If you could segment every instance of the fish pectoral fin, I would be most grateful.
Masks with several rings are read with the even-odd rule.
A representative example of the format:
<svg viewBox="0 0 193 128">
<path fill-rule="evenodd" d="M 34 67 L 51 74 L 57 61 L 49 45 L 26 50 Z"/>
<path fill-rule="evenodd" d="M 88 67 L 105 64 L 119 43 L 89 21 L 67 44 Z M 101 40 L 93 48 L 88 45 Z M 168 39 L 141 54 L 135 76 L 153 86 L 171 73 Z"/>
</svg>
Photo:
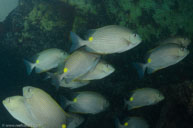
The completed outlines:
<svg viewBox="0 0 193 128">
<path fill-rule="evenodd" d="M 123 39 L 123 43 L 124 42 L 129 45 L 133 44 L 128 40 L 126 39 Z"/>
<path fill-rule="evenodd" d="M 68 84 L 74 79 L 71 78 L 64 78 L 65 82 Z"/>
</svg>

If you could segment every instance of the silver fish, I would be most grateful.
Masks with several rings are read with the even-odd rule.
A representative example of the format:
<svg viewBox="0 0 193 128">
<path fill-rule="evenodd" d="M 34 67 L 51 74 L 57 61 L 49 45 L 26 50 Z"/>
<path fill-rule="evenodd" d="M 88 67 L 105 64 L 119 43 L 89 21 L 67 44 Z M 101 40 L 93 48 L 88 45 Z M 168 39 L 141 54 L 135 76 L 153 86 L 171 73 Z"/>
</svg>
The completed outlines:
<svg viewBox="0 0 193 128">
<path fill-rule="evenodd" d="M 66 81 L 68 83 L 77 78 L 88 72 L 94 68 L 96 66 L 100 59 L 100 55 L 98 55 L 84 51 L 85 50 L 79 49 L 81 50 L 78 50 L 72 53 L 67 59 L 65 65 L 63 69 L 63 74 L 61 74 L 60 78 L 62 81 L 63 77 Z"/>
<path fill-rule="evenodd" d="M 183 47 L 187 48 L 188 46 L 191 42 L 191 40 L 187 38 L 181 37 L 171 37 L 173 38 L 169 38 L 163 41 L 160 41 L 159 43 L 160 45 L 165 44 L 172 43 L 177 44 Z"/>
<path fill-rule="evenodd" d="M 102 96 L 102 95 L 95 92 L 86 91 L 84 92 L 78 92 L 76 97 L 73 98 L 75 99 L 71 100 L 73 101 L 67 100 L 64 96 L 62 100 L 66 102 L 65 103 L 64 108 L 68 107 L 70 112 L 82 113 L 86 113 L 86 114 L 90 113 L 91 114 L 95 114 L 105 110 L 109 105 L 109 103 L 106 99 L 106 98 Z"/>
<path fill-rule="evenodd" d="M 189 50 L 176 44 L 172 44 L 171 43 L 167 44 L 161 45 L 157 47 L 149 52 L 148 53 L 145 59 L 146 63 L 145 64 L 139 63 L 134 63 L 134 65 L 137 69 L 138 73 L 140 77 L 144 77 L 143 76 L 147 68 L 147 73 L 150 74 L 155 72 L 159 70 L 170 66 L 176 64 L 181 61 L 189 54 Z"/>
<path fill-rule="evenodd" d="M 78 80 L 92 80 L 101 79 L 109 75 L 115 71 L 114 67 L 113 66 L 109 64 L 104 61 L 99 61 L 99 62 L 94 69 L 89 71 L 89 72 L 78 78 Z"/>
<path fill-rule="evenodd" d="M 72 44 L 71 51 L 72 51 L 82 46 L 86 46 L 85 49 L 90 52 L 102 54 L 108 54 L 117 53 L 121 53 L 133 48 L 139 44 L 140 44 L 142 40 L 141 40 L 140 36 L 131 30 L 125 27 L 116 25 L 109 25 L 96 29 L 92 30 L 89 32 L 86 40 L 81 39 L 79 36 L 72 32 L 71 31 L 71 36 Z"/>
<path fill-rule="evenodd" d="M 129 99 L 130 100 L 125 100 L 125 105 L 129 106 L 128 107 L 128 111 L 129 110 L 142 107 L 145 106 L 152 105 L 157 103 L 163 100 L 164 98 L 164 96 L 159 90 L 151 88 L 141 88 L 143 89 L 138 89 L 133 91 Z"/>
<path fill-rule="evenodd" d="M 29 86 L 27 86 L 23 88 L 23 96 L 25 97 L 26 101 L 26 105 L 27 107 L 33 115 L 41 124 L 43 128 L 58 128 L 62 126 L 66 127 L 67 119 L 69 115 L 61 108 L 51 96 L 44 91 L 38 88 L 33 87 Z"/>
<path fill-rule="evenodd" d="M 13 97 L 9 97 L 4 100 L 3 99 L 3 104 L 10 114 L 16 119 L 22 123 L 23 123 L 27 126 L 34 127 L 40 127 L 41 125 L 42 124 L 38 124 L 37 119 L 35 119 L 26 106 L 25 102 L 25 98 L 22 96 L 11 96 Z"/>
<path fill-rule="evenodd" d="M 30 62 L 26 60 L 24 60 L 25 65 L 26 63 L 27 73 L 30 74 L 31 74 L 32 71 L 35 67 L 35 71 L 36 73 L 40 73 L 45 72 L 53 68 L 55 68 L 66 59 L 68 55 L 65 51 L 55 48 L 50 48 L 52 49 L 49 49 L 42 51 L 36 55 L 34 55 L 38 57 L 35 57 L 35 63 Z"/>
</svg>

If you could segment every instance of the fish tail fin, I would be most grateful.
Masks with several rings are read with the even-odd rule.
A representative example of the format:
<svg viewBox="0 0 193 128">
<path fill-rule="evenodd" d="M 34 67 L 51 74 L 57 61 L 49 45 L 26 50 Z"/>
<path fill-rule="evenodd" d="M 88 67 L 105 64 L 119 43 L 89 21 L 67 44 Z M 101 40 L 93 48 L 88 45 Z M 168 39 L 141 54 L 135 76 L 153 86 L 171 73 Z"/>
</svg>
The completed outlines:
<svg viewBox="0 0 193 128">
<path fill-rule="evenodd" d="M 125 98 L 124 100 L 124 108 L 128 108 L 126 109 L 129 110 L 133 109 L 132 106 L 129 105 L 127 100 Z"/>
<path fill-rule="evenodd" d="M 72 52 L 81 47 L 82 46 L 86 45 L 87 43 L 87 41 L 85 41 L 79 37 L 76 33 L 72 32 L 70 32 L 70 37 L 72 41 L 72 45 L 70 51 L 71 52 Z"/>
<path fill-rule="evenodd" d="M 60 103 L 62 108 L 65 109 L 71 104 L 71 101 L 64 96 L 60 96 L 60 100 L 61 102 Z"/>
<path fill-rule="evenodd" d="M 71 78 L 64 78 L 65 82 L 68 84 L 74 79 Z"/>
<path fill-rule="evenodd" d="M 27 74 L 30 75 L 35 66 L 35 64 L 28 61 L 24 59 L 25 60 L 23 60 L 25 65 L 26 65 L 27 70 Z"/>
<path fill-rule="evenodd" d="M 47 71 L 45 78 L 42 80 L 46 80 L 52 78 L 51 75 L 52 77 L 52 73 L 48 72 Z"/>
<path fill-rule="evenodd" d="M 119 128 L 121 124 L 118 118 L 119 117 L 115 117 L 115 128 Z"/>
<path fill-rule="evenodd" d="M 69 124 L 67 125 L 68 127 L 69 128 L 75 128 L 79 126 L 81 124 L 82 124 L 85 119 L 81 116 L 74 114 L 71 113 L 71 117 L 68 117 L 67 122 L 70 122 L 66 124 Z"/>
<path fill-rule="evenodd" d="M 128 105 L 128 103 L 126 102 L 128 102 L 125 98 L 124 100 L 124 107 L 125 109 Z"/>
<path fill-rule="evenodd" d="M 58 90 L 60 86 L 60 79 L 59 75 L 57 75 L 53 73 L 47 72 L 47 76 L 46 77 L 47 79 L 51 78 L 52 80 L 51 79 L 51 84 L 55 86 L 56 88 L 56 90 Z"/>
<path fill-rule="evenodd" d="M 138 73 L 140 79 L 143 78 L 144 75 L 146 70 L 146 64 L 138 63 L 133 63 L 133 65 L 136 69 Z"/>
</svg>

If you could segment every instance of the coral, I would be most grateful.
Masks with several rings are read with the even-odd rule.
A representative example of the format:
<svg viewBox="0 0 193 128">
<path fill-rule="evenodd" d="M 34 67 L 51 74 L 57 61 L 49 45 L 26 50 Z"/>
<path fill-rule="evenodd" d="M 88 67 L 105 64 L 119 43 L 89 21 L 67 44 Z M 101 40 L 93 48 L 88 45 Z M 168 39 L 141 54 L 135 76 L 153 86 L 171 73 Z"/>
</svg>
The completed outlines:
<svg viewBox="0 0 193 128">
<path fill-rule="evenodd" d="M 192 31 L 193 25 L 193 15 L 190 10 L 192 10 L 191 5 L 191 1 L 184 2 L 179 0 L 169 0 L 171 1 L 165 0 L 161 1 L 149 0 L 143 1 L 145 0 L 117 0 L 115 1 L 107 0 L 103 3 L 106 7 L 107 13 L 109 17 L 114 17 L 115 23 L 118 24 L 123 25 L 136 30 L 142 37 L 144 41 L 151 41 L 151 37 L 160 38 L 168 36 L 172 36 L 176 35 L 181 34 L 180 32 L 185 35 L 189 37 L 193 34 L 193 29 Z"/>
<path fill-rule="evenodd" d="M 150 35 L 155 34 L 153 33 L 160 33 L 156 31 L 158 30 L 156 29 L 155 29 L 151 23 L 147 24 L 147 26 L 143 25 L 143 18 L 139 18 L 143 16 L 143 12 L 144 10 L 150 12 L 150 11 L 155 4 L 155 2 L 151 0 L 143 1 L 125 0 L 115 1 L 107 0 L 109 1 L 105 1 L 106 8 L 108 16 L 111 17 L 114 15 L 116 24 L 118 24 L 129 27 L 130 28 L 135 30 L 142 36 L 143 40 L 150 40 Z M 158 34 L 156 34 L 157 37 Z"/>
<path fill-rule="evenodd" d="M 91 1 L 93 0 L 60 0 L 60 1 L 70 5 L 71 6 L 77 7 L 75 8 L 78 9 L 82 12 L 81 13 L 87 14 L 85 13 L 91 12 L 89 13 L 96 14 L 97 13 L 96 9 L 96 5 L 93 5 L 95 4 Z"/>
<path fill-rule="evenodd" d="M 30 23 L 34 25 L 39 25 L 41 30 L 46 31 L 50 31 L 55 27 L 60 26 L 66 22 L 63 21 L 62 23 L 60 20 L 56 20 L 57 18 L 52 8 L 49 4 L 45 3 L 38 3 L 40 4 L 35 4 L 34 8 L 33 8 L 29 14 L 25 19 L 25 23 L 24 24 Z M 26 29 L 28 28 L 23 28 Z"/>
<path fill-rule="evenodd" d="M 59 10 L 54 9 L 54 7 L 50 4 L 46 2 L 43 2 L 33 1 L 33 5 L 34 5 L 30 12 L 24 17 L 23 30 L 22 30 L 20 38 L 18 40 L 20 43 L 27 39 L 31 39 L 35 37 L 33 33 L 34 33 L 34 30 L 36 30 L 40 32 L 42 31 L 43 32 L 48 33 L 52 31 L 56 31 L 53 29 L 66 27 L 67 21 L 63 19 L 65 17 L 61 17 L 59 14 L 61 13 L 56 12 Z"/>
<path fill-rule="evenodd" d="M 72 30 L 72 31 L 76 31 L 81 28 L 79 27 L 82 26 L 83 26 L 87 24 L 86 20 L 82 17 L 80 16 L 76 16 L 73 23 Z"/>
</svg>

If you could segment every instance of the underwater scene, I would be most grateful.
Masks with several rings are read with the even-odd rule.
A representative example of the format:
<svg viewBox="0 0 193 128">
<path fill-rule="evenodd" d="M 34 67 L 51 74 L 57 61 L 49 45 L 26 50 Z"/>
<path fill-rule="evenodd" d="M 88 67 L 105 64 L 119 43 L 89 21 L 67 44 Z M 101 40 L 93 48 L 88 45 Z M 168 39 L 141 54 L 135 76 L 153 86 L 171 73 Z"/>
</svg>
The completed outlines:
<svg viewBox="0 0 193 128">
<path fill-rule="evenodd" d="M 0 128 L 16 128 L 20 127 L 27 128 L 193 128 L 193 20 L 193 0 L 0 0 L 0 99 Z"/>
</svg>

